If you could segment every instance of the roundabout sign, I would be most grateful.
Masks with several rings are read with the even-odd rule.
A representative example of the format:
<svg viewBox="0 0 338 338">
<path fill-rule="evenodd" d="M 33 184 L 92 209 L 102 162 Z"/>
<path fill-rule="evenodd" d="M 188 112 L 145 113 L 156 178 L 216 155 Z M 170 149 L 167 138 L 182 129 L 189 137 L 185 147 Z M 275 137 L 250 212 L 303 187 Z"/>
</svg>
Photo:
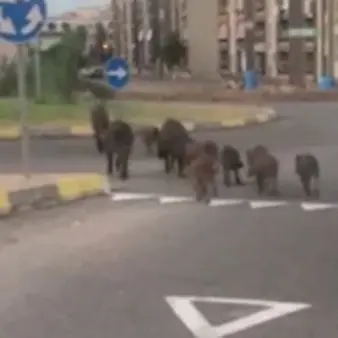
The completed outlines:
<svg viewBox="0 0 338 338">
<path fill-rule="evenodd" d="M 20 113 L 21 145 L 21 151 L 22 171 L 26 178 L 30 179 L 30 148 L 29 144 L 30 138 L 28 124 L 27 90 L 26 75 L 26 48 L 25 44 L 38 36 L 44 25 L 47 18 L 47 8 L 45 0 L 0 0 L 0 39 L 12 44 L 17 44 L 17 50 L 16 57 L 17 61 L 18 83 L 18 102 Z"/>
<path fill-rule="evenodd" d="M 41 0 L 0 0 L 0 38 L 14 44 L 19 44 L 27 42 L 36 37 L 43 28 L 47 15 L 47 10 L 45 1 Z"/>
</svg>

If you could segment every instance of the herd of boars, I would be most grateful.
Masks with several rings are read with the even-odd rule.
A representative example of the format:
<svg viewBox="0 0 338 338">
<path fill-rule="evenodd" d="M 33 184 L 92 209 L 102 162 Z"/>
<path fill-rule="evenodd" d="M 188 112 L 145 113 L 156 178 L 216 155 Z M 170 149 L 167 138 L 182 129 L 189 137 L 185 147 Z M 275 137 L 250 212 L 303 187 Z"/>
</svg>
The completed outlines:
<svg viewBox="0 0 338 338">
<path fill-rule="evenodd" d="M 154 148 L 157 149 L 157 157 L 164 162 L 164 169 L 166 174 L 172 173 L 176 165 L 178 177 L 190 177 L 197 201 L 209 201 L 209 187 L 214 197 L 218 196 L 216 176 L 221 170 L 223 175 L 223 182 L 226 187 L 231 187 L 233 175 L 234 185 L 244 185 L 240 172 L 244 165 L 239 152 L 236 148 L 230 145 L 224 145 L 221 150 L 216 143 L 210 140 L 202 142 L 193 139 L 182 123 L 176 119 L 168 118 L 160 128 L 149 126 L 139 131 L 139 136 L 148 154 L 154 154 Z M 129 179 L 129 161 L 135 140 L 135 136 L 132 127 L 126 122 L 120 119 L 110 121 L 108 113 L 103 103 L 99 103 L 91 109 L 91 122 L 97 150 L 106 156 L 107 166 L 107 174 L 112 175 L 115 169 L 119 174 L 120 179 L 125 180 Z M 258 195 L 265 194 L 275 196 L 280 194 L 278 186 L 279 161 L 264 145 L 256 145 L 246 151 L 247 177 L 254 178 Z M 313 154 L 305 153 L 295 155 L 294 163 L 295 173 L 299 178 L 303 191 L 307 197 L 319 197 L 319 182 L 320 170 L 318 160 Z"/>
</svg>

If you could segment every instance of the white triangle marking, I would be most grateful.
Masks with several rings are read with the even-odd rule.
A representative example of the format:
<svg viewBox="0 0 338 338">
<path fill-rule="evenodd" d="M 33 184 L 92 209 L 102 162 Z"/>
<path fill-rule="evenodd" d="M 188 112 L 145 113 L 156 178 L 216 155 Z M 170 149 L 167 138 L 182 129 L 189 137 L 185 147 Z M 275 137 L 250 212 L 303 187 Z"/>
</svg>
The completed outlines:
<svg viewBox="0 0 338 338">
<path fill-rule="evenodd" d="M 288 203 L 285 201 L 250 201 L 250 207 L 253 209 L 266 208 L 271 207 L 286 206 Z"/>
<path fill-rule="evenodd" d="M 270 301 L 246 299 L 228 298 L 198 297 L 185 297 L 171 296 L 166 298 L 167 302 L 176 315 L 185 325 L 196 338 L 219 338 L 228 336 L 264 323 L 311 307 L 311 304 L 297 303 L 274 302 Z M 216 326 L 211 325 L 208 321 L 193 303 L 196 302 L 214 303 L 229 304 L 235 304 L 253 306 L 260 306 L 266 308 L 262 310 L 250 315 Z"/>
<path fill-rule="evenodd" d="M 112 201 L 119 201 L 144 200 L 151 199 L 155 197 L 153 194 L 146 194 L 128 193 L 116 193 L 112 195 Z"/>
<path fill-rule="evenodd" d="M 308 211 L 313 211 L 322 210 L 333 209 L 338 208 L 338 206 L 337 204 L 333 204 L 315 203 L 302 203 L 301 206 L 303 210 Z"/>
<path fill-rule="evenodd" d="M 162 204 L 169 204 L 180 203 L 189 202 L 193 202 L 195 199 L 191 197 L 187 197 L 171 196 L 163 196 L 159 198 L 159 202 Z"/>
<path fill-rule="evenodd" d="M 228 206 L 239 205 L 243 203 L 244 202 L 243 200 L 229 199 L 212 199 L 209 204 L 209 206 L 213 207 L 224 206 Z"/>
</svg>

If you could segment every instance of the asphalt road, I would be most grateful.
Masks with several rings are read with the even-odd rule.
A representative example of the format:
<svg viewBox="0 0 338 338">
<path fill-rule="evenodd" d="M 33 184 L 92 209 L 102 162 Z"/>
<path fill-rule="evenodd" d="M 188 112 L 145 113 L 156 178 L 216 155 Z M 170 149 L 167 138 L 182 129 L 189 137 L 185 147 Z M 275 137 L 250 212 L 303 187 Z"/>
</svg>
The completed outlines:
<svg viewBox="0 0 338 338">
<path fill-rule="evenodd" d="M 233 323 L 223 327 L 236 338 L 292 337 L 297 338 L 321 337 L 336 338 L 338 330 L 337 268 L 337 212 L 324 213 L 305 213 L 296 208 L 289 208 L 287 213 L 281 209 L 258 210 L 254 211 L 243 208 L 210 208 L 200 205 L 157 205 L 151 202 L 114 204 L 108 197 L 44 211 L 26 213 L 2 222 L 0 226 L 0 331 L 3 338 L 91 338 L 96 337 L 143 338 L 220 338 L 210 326 Z M 226 302 L 219 304 L 209 302 L 193 304 L 205 317 L 208 333 L 193 336 L 165 299 L 177 295 L 182 302 L 184 296 L 207 297 Z M 308 305 L 304 309 L 257 325 L 250 315 L 265 308 L 257 305 L 253 306 L 248 299 L 263 302 L 267 301 L 300 303 Z M 190 309 L 177 303 L 175 309 L 181 311 L 184 319 L 201 332 L 201 320 L 192 316 Z M 232 322 L 244 318 L 241 322 Z"/>
<path fill-rule="evenodd" d="M 220 145 L 230 143 L 243 151 L 250 146 L 261 143 L 269 146 L 271 150 L 280 160 L 281 168 L 280 183 L 283 199 L 299 199 L 303 198 L 298 180 L 293 171 L 293 162 L 295 154 L 299 152 L 312 152 L 320 159 L 322 175 L 322 194 L 321 199 L 327 201 L 338 201 L 338 178 L 336 169 L 338 156 L 338 140 L 337 136 L 338 116 L 335 104 L 301 104 L 279 105 L 275 107 L 280 115 L 280 120 L 263 125 L 248 128 L 214 132 L 201 132 L 195 133 L 196 139 L 213 139 Z M 104 159 L 96 153 L 92 139 L 67 139 L 65 140 L 33 140 L 31 166 L 34 172 L 62 172 L 91 171 L 105 173 Z M 131 169 L 132 179 L 121 186 L 132 191 L 150 191 L 168 193 L 191 194 L 191 189 L 188 182 L 180 180 L 175 177 L 165 177 L 162 164 L 156 158 L 147 158 L 141 145 L 137 144 L 135 148 Z M 16 142 L 0 142 L 0 172 L 20 172 L 20 144 Z M 253 198 L 256 194 L 251 185 L 241 188 L 221 189 L 222 196 Z"/>
<path fill-rule="evenodd" d="M 190 203 L 160 204 L 154 200 L 114 202 L 110 197 L 102 197 L 44 211 L 28 212 L 0 221 L 0 335 L 7 338 L 91 338 L 95 337 L 144 338 L 218 338 L 230 335 L 237 338 L 315 338 L 319 337 L 336 338 L 338 330 L 337 267 L 338 209 L 318 211 L 305 211 L 295 199 L 301 199 L 301 193 L 292 169 L 293 156 L 300 151 L 311 151 L 317 155 L 322 164 L 322 199 L 338 200 L 338 189 L 336 184 L 337 144 L 336 132 L 338 119 L 333 105 L 279 106 L 282 117 L 280 121 L 263 126 L 234 131 L 197 134 L 197 138 L 212 138 L 220 144 L 231 143 L 243 150 L 249 145 L 256 143 L 268 144 L 282 163 L 281 185 L 284 192 L 281 197 L 291 203 L 281 207 L 254 208 L 252 204 L 225 205 L 212 207 Z M 33 164 L 36 171 L 52 170 L 57 171 L 103 171 L 102 159 L 96 154 L 90 140 L 35 142 Z M 161 166 L 156 160 L 144 158 L 140 149 L 136 149 L 131 180 L 124 186 L 131 191 L 145 191 L 179 195 L 191 194 L 189 184 L 174 177 L 165 178 Z M 0 143 L 2 160 L 0 166 L 2 171 L 18 171 L 17 143 Z M 256 197 L 251 186 L 222 190 L 224 197 Z"/>
</svg>

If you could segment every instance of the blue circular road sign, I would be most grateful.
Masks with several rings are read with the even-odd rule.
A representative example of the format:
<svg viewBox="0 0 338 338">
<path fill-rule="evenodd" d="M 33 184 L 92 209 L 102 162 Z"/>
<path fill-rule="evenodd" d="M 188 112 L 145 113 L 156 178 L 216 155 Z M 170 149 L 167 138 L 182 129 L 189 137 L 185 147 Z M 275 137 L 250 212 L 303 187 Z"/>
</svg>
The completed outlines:
<svg viewBox="0 0 338 338">
<path fill-rule="evenodd" d="M 0 0 L 0 39 L 3 39 L 10 43 L 19 44 L 24 43 L 36 37 L 43 28 L 47 15 L 47 8 L 45 0 Z"/>
<path fill-rule="evenodd" d="M 130 70 L 128 62 L 123 58 L 118 57 L 110 59 L 106 64 L 105 67 L 105 74 L 106 74 L 109 85 L 115 89 L 121 89 L 127 85 L 130 79 Z"/>
</svg>

